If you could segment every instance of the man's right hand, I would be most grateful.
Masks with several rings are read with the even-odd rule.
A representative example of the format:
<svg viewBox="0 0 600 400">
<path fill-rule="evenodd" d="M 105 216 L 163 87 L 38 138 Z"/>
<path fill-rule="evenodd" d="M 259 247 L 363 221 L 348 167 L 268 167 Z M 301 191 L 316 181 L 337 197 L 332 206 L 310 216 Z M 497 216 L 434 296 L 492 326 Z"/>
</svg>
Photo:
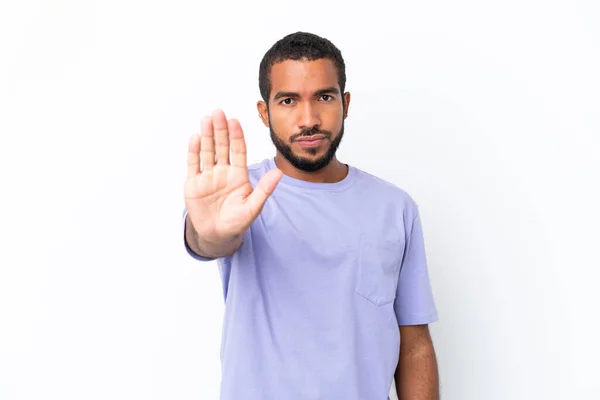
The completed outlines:
<svg viewBox="0 0 600 400">
<path fill-rule="evenodd" d="M 189 140 L 187 176 L 184 190 L 185 202 L 189 218 L 199 238 L 203 243 L 218 247 L 226 243 L 233 241 L 245 232 L 260 213 L 268 197 L 272 194 L 282 175 L 281 170 L 275 169 L 265 174 L 254 189 L 249 180 L 246 156 L 246 145 L 240 124 L 236 119 L 227 120 L 222 110 L 215 110 L 213 114 L 202 119 L 200 135 L 194 134 Z"/>
</svg>

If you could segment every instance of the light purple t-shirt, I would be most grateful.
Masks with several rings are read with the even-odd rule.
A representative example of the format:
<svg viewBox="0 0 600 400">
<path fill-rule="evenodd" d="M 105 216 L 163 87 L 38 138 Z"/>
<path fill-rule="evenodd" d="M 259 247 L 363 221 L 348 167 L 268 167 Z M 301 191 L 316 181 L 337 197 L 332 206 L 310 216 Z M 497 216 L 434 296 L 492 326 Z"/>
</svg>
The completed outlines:
<svg viewBox="0 0 600 400">
<path fill-rule="evenodd" d="M 399 325 L 429 324 L 438 319 L 428 273 L 423 236 L 417 205 L 407 193 L 394 185 L 349 165 L 349 174 L 338 183 L 312 183 L 284 176 L 245 235 L 242 247 L 231 257 L 218 259 L 225 301 L 221 354 L 222 367 L 221 400 L 338 400 L 384 400 L 388 398 L 399 356 Z M 268 170 L 276 168 L 273 158 L 248 167 L 252 187 Z M 208 260 L 194 254 L 186 243 L 185 247 L 191 256 L 201 261 Z"/>
</svg>

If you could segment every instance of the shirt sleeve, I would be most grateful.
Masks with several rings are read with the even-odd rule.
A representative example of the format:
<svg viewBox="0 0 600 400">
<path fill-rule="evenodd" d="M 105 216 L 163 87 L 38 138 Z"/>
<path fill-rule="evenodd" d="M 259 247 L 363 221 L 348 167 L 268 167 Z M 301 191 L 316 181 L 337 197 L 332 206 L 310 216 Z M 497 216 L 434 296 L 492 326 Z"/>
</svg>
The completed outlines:
<svg viewBox="0 0 600 400">
<path fill-rule="evenodd" d="M 394 309 L 399 325 L 413 325 L 428 324 L 438 320 L 438 315 L 432 291 L 425 251 L 424 240 L 420 217 L 417 210 L 408 231 L 399 277 L 394 305 Z"/>
<path fill-rule="evenodd" d="M 199 255 L 194 252 L 189 246 L 187 242 L 185 234 L 187 215 L 188 213 L 186 208 L 184 208 L 182 220 L 183 236 L 183 240 L 185 248 L 185 249 L 190 256 L 197 260 L 202 261 L 212 261 L 216 259 L 214 258 L 210 258 Z"/>
</svg>

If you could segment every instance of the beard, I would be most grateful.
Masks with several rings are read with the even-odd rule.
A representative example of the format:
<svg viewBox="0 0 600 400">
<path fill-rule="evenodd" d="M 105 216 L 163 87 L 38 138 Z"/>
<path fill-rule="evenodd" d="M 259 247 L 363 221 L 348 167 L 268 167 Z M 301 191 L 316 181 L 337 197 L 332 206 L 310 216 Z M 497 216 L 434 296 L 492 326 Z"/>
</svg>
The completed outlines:
<svg viewBox="0 0 600 400">
<path fill-rule="evenodd" d="M 342 125 L 337 135 L 332 140 L 333 134 L 329 131 L 321 130 L 315 127 L 303 131 L 290 137 L 290 142 L 302 136 L 310 136 L 318 134 L 325 135 L 325 140 L 329 140 L 330 144 L 324 155 L 316 159 L 311 159 L 299 156 L 294 153 L 289 145 L 280 138 L 272 128 L 269 116 L 269 127 L 271 139 L 277 150 L 289 163 L 297 169 L 306 172 L 315 172 L 327 166 L 333 159 L 344 135 L 344 121 L 342 121 Z M 318 152 L 318 148 L 310 148 L 305 150 L 310 154 L 314 155 Z"/>
</svg>

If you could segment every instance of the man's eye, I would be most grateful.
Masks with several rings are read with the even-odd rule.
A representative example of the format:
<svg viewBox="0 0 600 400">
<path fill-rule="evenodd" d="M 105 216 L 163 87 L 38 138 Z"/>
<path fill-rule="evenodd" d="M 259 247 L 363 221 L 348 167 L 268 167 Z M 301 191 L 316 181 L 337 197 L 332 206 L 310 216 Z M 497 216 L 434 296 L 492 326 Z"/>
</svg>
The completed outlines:
<svg viewBox="0 0 600 400">
<path fill-rule="evenodd" d="M 281 103 L 286 105 L 290 105 L 291 104 L 293 100 L 290 98 L 286 98 L 288 99 L 284 99 Z"/>
<path fill-rule="evenodd" d="M 334 98 L 330 95 L 323 95 L 322 94 L 321 99 L 325 101 L 329 101 L 333 99 Z"/>
</svg>

